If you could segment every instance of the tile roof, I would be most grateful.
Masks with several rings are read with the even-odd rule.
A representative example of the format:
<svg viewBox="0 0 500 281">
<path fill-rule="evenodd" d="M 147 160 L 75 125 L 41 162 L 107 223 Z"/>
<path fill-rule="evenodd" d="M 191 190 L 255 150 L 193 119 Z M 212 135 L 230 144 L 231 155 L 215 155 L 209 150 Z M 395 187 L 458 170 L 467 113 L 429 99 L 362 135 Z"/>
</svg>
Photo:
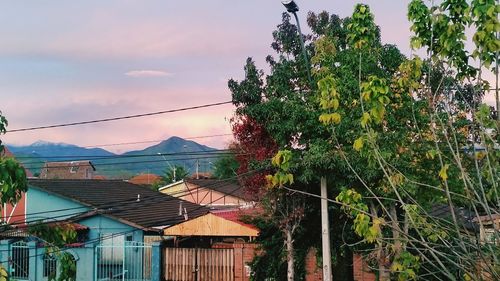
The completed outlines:
<svg viewBox="0 0 500 281">
<path fill-rule="evenodd" d="M 135 184 L 142 185 L 151 185 L 155 183 L 156 182 L 161 180 L 161 177 L 155 174 L 142 174 L 135 176 L 128 180 L 128 182 Z"/>
<path fill-rule="evenodd" d="M 208 212 L 207 208 L 140 186 L 120 180 L 69 180 L 47 179 L 30 179 L 28 184 L 53 194 L 68 198 L 90 207 L 98 209 L 89 213 L 88 216 L 99 214 L 103 214 L 110 217 L 113 217 L 130 225 L 141 228 L 159 227 L 176 224 L 185 221 L 184 214 L 179 215 L 179 209 L 181 204 L 183 210 L 185 209 L 189 218 L 197 217 Z"/>
<path fill-rule="evenodd" d="M 233 181 L 213 179 L 186 179 L 186 181 L 197 186 L 202 187 L 220 192 L 224 194 L 236 197 L 247 200 L 250 197 L 246 193 L 244 187 L 237 182 Z"/>
</svg>

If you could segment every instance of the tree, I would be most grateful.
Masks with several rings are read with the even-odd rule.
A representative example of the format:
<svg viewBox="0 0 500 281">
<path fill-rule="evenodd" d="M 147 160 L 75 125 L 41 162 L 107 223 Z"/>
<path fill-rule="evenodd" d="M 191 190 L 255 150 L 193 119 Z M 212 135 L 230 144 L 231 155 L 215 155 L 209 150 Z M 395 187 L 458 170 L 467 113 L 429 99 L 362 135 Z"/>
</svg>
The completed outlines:
<svg viewBox="0 0 500 281">
<path fill-rule="evenodd" d="M 336 145 L 333 150 L 343 157 L 351 172 L 357 176 L 351 180 L 351 187 L 342 191 L 336 198 L 353 217 L 354 231 L 369 245 L 373 245 L 370 256 L 377 262 L 380 281 L 396 277 L 401 280 L 415 279 L 424 274 L 427 279 L 481 279 L 487 274 L 498 277 L 498 267 L 489 265 L 498 261 L 498 252 L 490 245 L 478 246 L 476 240 L 467 229 L 467 220 L 498 213 L 497 183 L 498 179 L 498 149 L 494 149 L 498 126 L 494 124 L 487 106 L 479 106 L 485 83 L 480 76 L 481 69 L 468 64 L 469 56 L 464 49 L 464 29 L 470 19 L 481 17 L 477 9 L 485 9 L 492 14 L 498 14 L 500 7 L 491 3 L 473 1 L 471 6 L 465 1 L 444 1 L 441 5 L 429 8 L 421 1 L 411 1 L 409 8 L 409 17 L 416 35 L 412 40 L 414 46 L 426 45 L 430 58 L 427 62 L 417 58 L 403 61 L 390 77 L 368 72 L 363 62 L 376 52 L 377 45 L 373 43 L 377 35 L 369 8 L 364 5 L 357 5 L 350 24 L 347 49 L 358 55 L 358 89 L 347 90 L 345 85 L 350 83 L 342 72 L 342 63 L 335 60 L 335 56 L 327 55 L 325 46 L 337 46 L 334 38 L 325 37 L 325 42 L 317 45 L 316 57 L 320 104 L 323 110 L 320 120 L 331 129 L 331 135 Z M 447 218 L 439 218 L 432 214 L 432 206 L 443 204 L 448 207 Z M 476 57 L 483 57 L 485 61 L 492 56 L 482 52 L 482 46 L 474 51 Z M 459 207 L 473 210 L 466 218 L 457 211 Z M 497 39 L 490 42 L 486 49 L 500 49 Z M 483 156 L 474 151 L 477 143 L 486 148 Z M 490 28 L 500 30 L 497 20 L 490 20 Z M 463 152 L 466 147 L 473 147 L 471 155 Z M 344 134 L 343 126 L 350 127 L 350 134 Z M 467 119 L 467 113 L 472 113 L 473 119 Z M 484 27 L 476 26 L 479 33 Z M 490 158 L 481 162 L 482 157 Z"/>
<path fill-rule="evenodd" d="M 165 173 L 162 176 L 162 181 L 166 184 L 172 183 L 183 179 L 189 175 L 189 173 L 185 170 L 183 166 L 174 165 L 173 167 L 166 169 Z"/>
<path fill-rule="evenodd" d="M 0 186 L 1 192 L 0 203 L 3 207 L 4 204 L 16 204 L 22 196 L 22 192 L 27 192 L 27 183 L 26 174 L 24 168 L 19 165 L 19 163 L 12 158 L 4 156 L 4 148 L 0 139 Z M 3 116 L 0 110 L 0 135 L 6 133 L 6 130 L 8 123 L 7 119 Z M 0 265 L 0 280 L 8 280 L 7 271 Z"/>
<path fill-rule="evenodd" d="M 490 264 L 498 260 L 498 254 L 491 245 L 477 246 L 466 228 L 467 224 L 457 213 L 457 208 L 471 209 L 476 219 L 498 213 L 498 123 L 492 122 L 489 108 L 479 105 L 486 82 L 475 77 L 482 72 L 468 64 L 469 54 L 463 51 L 463 32 L 466 21 L 474 23 L 478 28 L 474 38 L 480 43 L 474 53 L 490 64 L 499 39 L 491 38 L 493 32 L 485 34 L 484 30 L 498 30 L 498 6 L 491 1 L 472 1 L 471 6 L 463 1 L 445 1 L 438 7 L 427 8 L 421 1 L 412 1 L 409 6 L 409 15 L 416 35 L 413 44 L 427 46 L 430 55 L 428 59 L 406 58 L 393 45 L 385 45 L 380 42 L 380 32 L 367 5 L 357 5 L 351 18 L 341 19 L 324 12 L 319 14 L 310 13 L 308 19 L 313 35 L 304 37 L 313 42 L 307 46 L 312 59 L 315 88 L 311 89 L 306 77 L 294 29 L 286 15 L 274 35 L 273 49 L 277 52 L 279 58 L 267 57 L 271 73 L 264 78 L 251 59 L 247 60 L 244 81 L 229 83 L 238 117 L 265 134 L 265 139 L 251 139 L 252 143 L 266 142 L 260 148 L 272 147 L 280 152 L 291 151 L 287 172 L 278 167 L 272 168 L 268 157 L 250 162 L 253 167 L 262 167 L 268 173 L 275 174 L 268 178 L 277 187 L 313 192 L 319 176 L 326 176 L 336 185 L 328 190 L 337 200 L 333 218 L 337 223 L 347 223 L 347 230 L 361 238 L 354 249 L 366 251 L 366 259 L 374 263 L 380 279 L 414 279 L 423 274 L 428 279 L 482 278 L 474 268 L 482 261 L 483 270 L 495 277 L 498 269 Z M 441 204 L 449 207 L 448 218 L 441 218 L 431 214 L 434 206 Z M 339 212 L 339 205 L 353 220 L 346 220 Z M 480 143 L 486 153 L 475 151 L 476 143 Z M 469 257 L 472 249 L 476 256 Z M 464 147 L 470 150 L 464 154 Z M 344 247 L 348 251 L 354 247 Z"/>
<path fill-rule="evenodd" d="M 161 180 L 159 180 L 155 182 L 151 185 L 151 188 L 156 191 L 160 188 L 166 185 L 176 182 L 185 178 L 190 174 L 185 170 L 183 166 L 174 165 L 173 167 L 169 168 L 166 169 L 164 174 L 161 176 Z"/>
<path fill-rule="evenodd" d="M 214 176 L 219 179 L 228 179 L 233 178 L 237 176 L 237 172 L 239 168 L 239 164 L 234 153 L 238 153 L 238 149 L 236 144 L 229 145 L 230 154 L 224 155 L 220 157 L 215 161 L 214 166 Z"/>
</svg>

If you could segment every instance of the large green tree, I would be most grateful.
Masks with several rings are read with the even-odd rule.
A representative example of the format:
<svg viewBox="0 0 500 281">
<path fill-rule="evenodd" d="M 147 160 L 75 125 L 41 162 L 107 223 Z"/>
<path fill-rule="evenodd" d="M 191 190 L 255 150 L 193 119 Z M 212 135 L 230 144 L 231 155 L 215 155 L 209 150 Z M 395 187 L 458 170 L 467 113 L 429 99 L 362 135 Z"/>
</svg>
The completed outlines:
<svg viewBox="0 0 500 281">
<path fill-rule="evenodd" d="M 498 5 L 490 1 L 445 1 L 437 7 L 428 7 L 421 1 L 411 1 L 408 14 L 417 37 L 411 40 L 415 46 L 423 45 L 428 48 L 428 59 L 406 58 L 393 46 L 380 43 L 380 32 L 367 5 L 357 5 L 351 18 L 341 19 L 324 12 L 319 14 L 310 13 L 307 20 L 314 34 L 305 37 L 308 51 L 312 58 L 313 86 L 308 80 L 295 29 L 286 13 L 274 36 L 273 48 L 278 57 L 267 56 L 271 72 L 266 77 L 249 58 L 245 67 L 246 78 L 242 82 L 229 81 L 241 125 L 249 123 L 263 131 L 278 145 L 278 168 L 271 181 L 287 190 L 298 189 L 316 194 L 319 176 L 326 176 L 330 183 L 329 194 L 337 199 L 337 205 L 331 208 L 335 224 L 346 224 L 346 228 L 332 234 L 336 238 L 344 238 L 344 230 L 350 230 L 362 239 L 355 247 L 337 247 L 334 252 L 362 250 L 367 252 L 366 259 L 376 265 L 374 269 L 383 281 L 391 278 L 412 279 L 427 275 L 427 279 L 447 279 L 478 278 L 477 263 L 490 274 L 498 274 L 490 262 L 498 259 L 498 254 L 491 245 L 477 246 L 461 210 L 468 209 L 477 218 L 498 214 L 498 130 L 498 124 L 491 120 L 488 108 L 480 105 L 486 83 L 480 78 L 481 69 L 468 64 L 470 56 L 464 49 L 463 29 L 471 22 L 478 28 L 473 40 L 478 44 L 473 55 L 490 64 L 497 60 L 491 58 L 498 50 L 498 39 L 482 31 L 498 31 Z M 432 211 L 437 206 L 447 206 L 447 217 L 437 217 Z M 270 167 L 269 158 L 251 163 L 255 167 Z M 314 210 L 305 214 L 317 215 L 318 203 L 306 206 Z M 353 219 L 346 219 L 339 210 L 338 205 Z M 286 160 L 282 156 L 285 151 L 293 155 Z M 478 142 L 483 147 L 480 152 L 474 150 Z M 277 192 L 283 196 L 294 196 L 288 192 Z M 309 228 L 295 235 L 307 235 Z M 472 249 L 475 257 L 466 256 Z M 298 247 L 310 247 L 309 243 Z M 277 194 L 274 190 L 266 194 Z M 276 225 L 280 218 L 274 218 Z"/>
<path fill-rule="evenodd" d="M 348 167 L 339 155 L 332 153 L 333 140 L 330 136 L 329 128 L 322 126 L 319 120 L 322 111 L 318 102 L 319 96 L 307 77 L 306 64 L 303 60 L 296 27 L 290 23 L 289 15 L 283 14 L 283 22 L 273 34 L 275 40 L 271 46 L 277 53 L 276 57 L 268 56 L 267 61 L 271 67 L 270 74 L 265 77 L 262 71 L 258 70 L 252 60 L 248 59 L 245 68 L 246 79 L 240 82 L 230 81 L 229 86 L 232 91 L 234 103 L 238 106 L 237 113 L 244 121 L 251 120 L 259 124 L 281 149 L 288 149 L 294 156 L 290 165 L 296 181 L 291 187 L 314 193 L 318 193 L 320 176 L 326 176 L 331 183 L 329 191 L 331 197 L 339 193 L 342 186 L 347 186 L 351 179 L 346 171 Z M 348 31 L 347 27 L 352 20 L 348 18 L 342 19 L 337 16 L 323 12 L 319 14 L 310 13 L 307 20 L 314 34 L 305 37 L 309 54 L 314 56 L 313 62 L 321 60 L 323 55 L 332 65 L 342 63 L 342 67 L 338 68 L 345 77 L 343 87 L 354 92 L 358 87 L 357 78 L 359 74 L 358 54 L 348 47 Z M 395 46 L 380 44 L 378 32 L 375 37 L 377 49 L 363 63 L 364 75 L 374 73 L 390 78 L 404 58 Z M 314 221 L 319 229 L 319 200 L 315 199 L 306 206 L 311 210 L 305 212 L 305 221 Z M 335 246 L 334 253 L 339 253 L 334 262 L 342 264 L 344 259 L 350 259 L 350 249 L 337 243 L 331 243 Z M 332 207 L 332 213 L 335 221 L 344 220 L 338 207 Z M 342 229 L 332 228 L 335 232 L 331 236 L 338 241 L 342 239 Z M 341 268 L 337 268 L 336 277 L 344 273 L 349 279 L 349 273 Z M 351 129 L 346 125 L 342 131 L 348 139 Z M 304 247 L 319 246 L 310 242 L 299 246 Z M 324 37 L 333 38 L 335 43 L 327 42 Z M 292 192 L 281 192 L 282 196 L 290 196 Z M 307 235 L 307 231 L 299 232 L 296 236 Z M 269 165 L 269 158 L 262 163 Z M 314 75 L 314 79 L 320 79 L 320 75 Z M 321 48 L 321 55 L 316 51 Z M 309 214 L 315 218 L 308 218 Z"/>
</svg>

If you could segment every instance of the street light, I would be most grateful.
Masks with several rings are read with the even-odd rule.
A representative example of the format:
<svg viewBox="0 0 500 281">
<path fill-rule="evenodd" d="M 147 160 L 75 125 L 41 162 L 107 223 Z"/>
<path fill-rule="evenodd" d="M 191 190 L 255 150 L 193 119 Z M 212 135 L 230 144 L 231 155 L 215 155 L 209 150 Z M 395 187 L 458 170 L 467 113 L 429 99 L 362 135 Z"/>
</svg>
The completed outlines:
<svg viewBox="0 0 500 281">
<path fill-rule="evenodd" d="M 163 157 L 163 158 L 170 168 L 171 169 L 173 170 L 173 177 L 172 182 L 176 182 L 176 167 L 171 165 L 164 155 L 158 152 L 157 154 Z"/>
<path fill-rule="evenodd" d="M 320 186 L 321 194 L 321 205 L 322 237 L 322 247 L 323 269 L 323 281 L 332 281 L 331 266 L 331 257 L 330 240 L 329 225 L 328 212 L 327 189 L 327 184 L 326 177 L 321 177 L 321 182 Z M 298 5 L 292 0 L 281 0 L 282 4 L 284 5 L 288 12 L 293 14 L 296 20 L 299 38 L 302 50 L 307 72 L 310 85 L 312 92 L 314 85 L 311 76 L 310 69 L 310 65 L 304 43 L 300 26 L 299 19 L 297 13 L 299 10 Z"/>
<path fill-rule="evenodd" d="M 299 9 L 298 5 L 292 0 L 282 0 L 281 2 L 285 7 L 289 13 L 293 14 L 295 18 L 297 26 L 299 39 L 301 46 L 302 51 L 304 60 L 306 64 L 306 68 L 309 82 L 310 84 L 311 90 L 314 85 L 312 81 L 310 70 L 310 65 L 305 46 L 301 31 L 299 19 L 296 13 L 300 10 Z"/>
<path fill-rule="evenodd" d="M 298 5 L 292 0 L 286 1 L 288 0 L 283 0 L 282 3 L 286 8 L 288 12 L 293 13 L 297 13 L 295 12 L 299 11 Z"/>
</svg>

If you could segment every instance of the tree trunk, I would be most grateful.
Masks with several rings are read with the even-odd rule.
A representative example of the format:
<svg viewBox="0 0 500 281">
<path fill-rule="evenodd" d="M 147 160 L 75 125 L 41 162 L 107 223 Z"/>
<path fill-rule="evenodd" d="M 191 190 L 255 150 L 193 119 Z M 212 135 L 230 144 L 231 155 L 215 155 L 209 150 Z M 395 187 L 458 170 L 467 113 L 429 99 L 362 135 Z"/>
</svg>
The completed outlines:
<svg viewBox="0 0 500 281">
<path fill-rule="evenodd" d="M 402 245 L 400 237 L 399 227 L 398 220 L 397 211 L 395 206 L 393 203 L 390 208 L 390 213 L 392 220 L 393 221 L 391 221 L 394 245 L 394 256 L 395 258 L 399 257 L 400 254 L 402 250 Z"/>
<path fill-rule="evenodd" d="M 385 263 L 386 262 L 382 260 L 379 260 L 379 281 L 390 281 L 390 272 Z"/>
<path fill-rule="evenodd" d="M 388 258 L 386 252 L 384 251 L 384 247 L 383 240 L 381 240 L 377 242 L 378 244 L 376 252 L 376 257 L 378 265 L 379 281 L 390 281 L 390 271 L 388 267 L 388 263 L 387 260 Z M 371 201 L 370 207 L 370 211 L 373 218 L 374 219 L 378 218 L 378 209 L 375 204 L 374 205 Z"/>
<path fill-rule="evenodd" d="M 288 228 L 285 229 L 286 239 L 285 244 L 286 242 L 287 258 L 287 280 L 290 281 L 294 281 L 295 276 L 294 267 L 294 250 L 292 236 L 292 231 Z"/>
</svg>

